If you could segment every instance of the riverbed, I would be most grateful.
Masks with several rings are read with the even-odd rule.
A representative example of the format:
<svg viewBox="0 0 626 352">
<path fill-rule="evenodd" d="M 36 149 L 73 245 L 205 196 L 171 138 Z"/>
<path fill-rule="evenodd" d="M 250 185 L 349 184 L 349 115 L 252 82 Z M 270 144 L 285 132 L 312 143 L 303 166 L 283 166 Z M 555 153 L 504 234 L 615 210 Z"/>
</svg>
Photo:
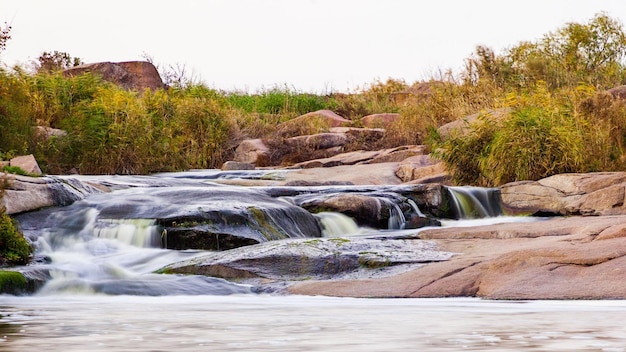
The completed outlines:
<svg viewBox="0 0 626 352">
<path fill-rule="evenodd" d="M 162 296 L 156 297 L 85 295 L 30 296 L 28 297 L 0 296 L 0 351 L 300 351 L 480 351 L 487 350 L 510 351 L 625 351 L 626 342 L 623 321 L 626 311 L 626 301 L 492 301 L 476 299 L 371 299 L 262 295 L 198 296 Z"/>
</svg>

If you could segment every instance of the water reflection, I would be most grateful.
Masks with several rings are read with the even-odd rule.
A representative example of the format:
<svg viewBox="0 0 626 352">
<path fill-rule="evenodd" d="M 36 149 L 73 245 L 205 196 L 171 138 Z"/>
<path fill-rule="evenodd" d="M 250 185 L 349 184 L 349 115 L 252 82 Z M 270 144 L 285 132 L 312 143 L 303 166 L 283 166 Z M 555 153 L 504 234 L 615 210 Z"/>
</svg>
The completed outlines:
<svg viewBox="0 0 626 352">
<path fill-rule="evenodd" d="M 626 337 L 623 328 L 623 317 L 626 312 L 626 301 L 554 301 L 522 302 L 484 301 L 473 299 L 397 299 L 391 300 L 288 296 L 176 296 L 154 297 L 109 296 L 2 297 L 0 325 L 2 330 L 1 351 L 50 350 L 77 351 L 187 351 L 210 350 L 251 351 L 384 351 L 415 350 L 438 351 L 478 350 L 514 350 L 535 351 L 558 350 L 625 351 Z"/>
</svg>

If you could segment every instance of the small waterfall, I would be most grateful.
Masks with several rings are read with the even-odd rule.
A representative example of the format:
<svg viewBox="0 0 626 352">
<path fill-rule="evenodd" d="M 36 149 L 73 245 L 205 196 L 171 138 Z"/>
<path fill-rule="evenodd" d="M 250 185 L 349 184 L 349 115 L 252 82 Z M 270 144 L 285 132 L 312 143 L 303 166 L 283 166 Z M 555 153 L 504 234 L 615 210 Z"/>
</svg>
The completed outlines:
<svg viewBox="0 0 626 352">
<path fill-rule="evenodd" d="M 424 218 L 426 217 L 421 211 L 416 203 L 411 199 L 407 198 L 407 202 L 411 207 L 412 209 L 419 217 Z"/>
<path fill-rule="evenodd" d="M 471 187 L 468 186 L 464 187 L 447 187 L 450 198 L 450 203 L 454 216 L 459 219 L 471 219 L 492 217 L 496 217 L 502 215 L 500 203 L 500 194 L 498 189 L 492 188 Z"/>
<path fill-rule="evenodd" d="M 138 247 L 158 247 L 162 246 L 161 232 L 159 227 L 154 219 L 100 219 L 99 222 L 110 226 L 98 227 L 94 228 L 94 235 L 99 238 L 114 239 L 126 244 Z"/>
<path fill-rule="evenodd" d="M 390 205 L 389 212 L 390 213 L 388 223 L 388 229 L 392 230 L 393 229 L 404 229 L 406 224 L 406 219 L 399 205 L 391 201 L 389 204 Z"/>
<path fill-rule="evenodd" d="M 355 221 L 350 217 L 341 213 L 335 212 L 319 212 L 321 213 L 314 214 L 321 222 L 323 229 L 322 233 L 324 237 L 335 237 L 358 234 L 360 229 Z"/>
</svg>

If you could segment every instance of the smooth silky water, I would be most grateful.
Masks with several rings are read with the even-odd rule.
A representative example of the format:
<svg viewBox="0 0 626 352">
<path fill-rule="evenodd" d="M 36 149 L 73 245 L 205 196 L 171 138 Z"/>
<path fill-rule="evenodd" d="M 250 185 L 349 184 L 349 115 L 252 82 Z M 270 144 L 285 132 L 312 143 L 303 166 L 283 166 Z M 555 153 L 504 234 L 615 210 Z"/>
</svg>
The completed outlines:
<svg viewBox="0 0 626 352">
<path fill-rule="evenodd" d="M 215 351 L 397 351 L 401 350 L 450 351 L 466 350 L 535 351 L 577 350 L 588 351 L 626 351 L 626 335 L 622 322 L 626 312 L 626 301 L 493 301 L 463 298 L 435 299 L 364 299 L 260 294 L 251 286 L 200 276 L 157 275 L 154 271 L 168 264 L 200 255 L 205 251 L 177 251 L 160 248 L 163 233 L 152 219 L 99 219 L 94 208 L 79 209 L 73 212 L 51 214 L 54 223 L 30 228 L 26 232 L 35 233 L 38 255 L 48 257 L 49 263 L 37 263 L 35 267 L 49 274 L 52 279 L 33 296 L 0 296 L 0 351 Z M 330 213 L 318 215 L 329 235 L 373 236 L 377 231 L 359 228 L 345 216 Z M 530 218 L 495 217 L 486 219 L 445 221 L 443 226 L 467 226 L 510 221 L 534 221 Z M 390 217 L 390 230 L 381 232 L 386 236 L 418 230 L 403 230 L 401 215 Z M 119 183 L 155 182 L 145 178 L 115 181 Z M 167 186 L 167 182 L 161 179 L 158 187 Z M 178 180 L 186 178 L 176 174 Z"/>
</svg>

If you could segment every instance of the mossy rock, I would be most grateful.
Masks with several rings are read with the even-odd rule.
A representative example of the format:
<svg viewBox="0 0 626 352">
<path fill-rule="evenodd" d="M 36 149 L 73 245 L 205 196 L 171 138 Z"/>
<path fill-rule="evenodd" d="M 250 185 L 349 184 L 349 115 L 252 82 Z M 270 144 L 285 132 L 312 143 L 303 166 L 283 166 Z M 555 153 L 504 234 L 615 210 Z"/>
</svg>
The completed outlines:
<svg viewBox="0 0 626 352">
<path fill-rule="evenodd" d="M 22 273 L 14 271 L 0 271 L 0 294 L 12 294 L 14 295 L 27 293 L 29 290 L 29 286 L 28 281 Z"/>
</svg>

